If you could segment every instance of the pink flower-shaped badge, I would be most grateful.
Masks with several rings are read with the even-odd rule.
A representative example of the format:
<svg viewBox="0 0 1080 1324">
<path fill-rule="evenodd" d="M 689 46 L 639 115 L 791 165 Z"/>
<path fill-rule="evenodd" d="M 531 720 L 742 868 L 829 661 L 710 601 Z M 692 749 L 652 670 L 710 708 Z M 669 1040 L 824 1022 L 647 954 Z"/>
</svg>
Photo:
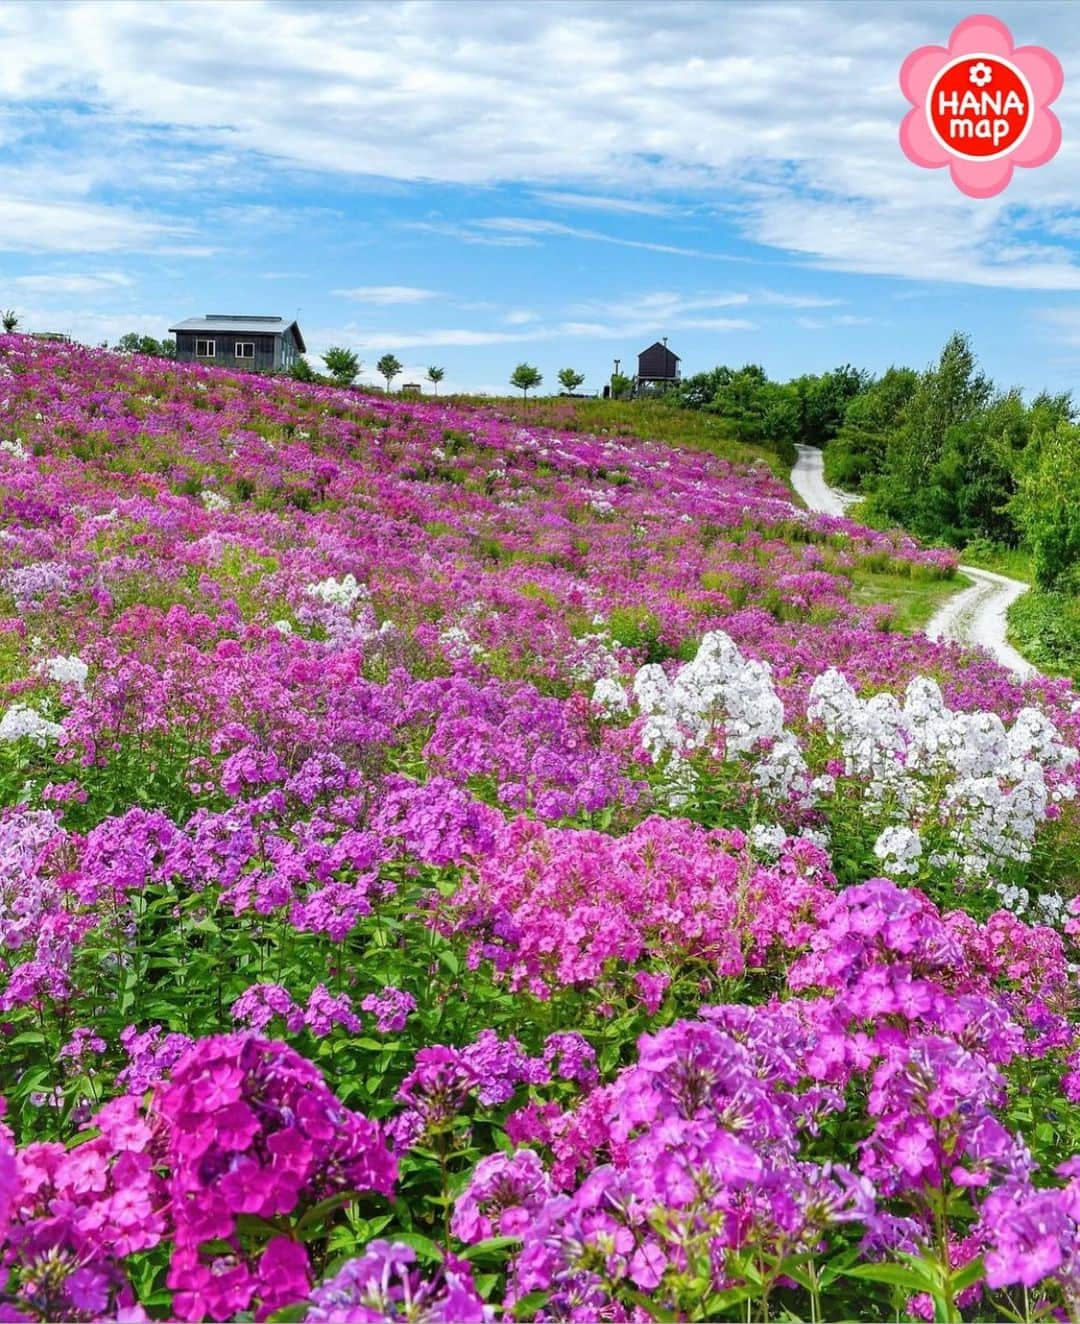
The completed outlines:
<svg viewBox="0 0 1080 1324">
<path fill-rule="evenodd" d="M 982 198 L 998 194 L 1010 183 L 1014 166 L 1041 166 L 1053 157 L 1061 144 L 1061 124 L 1048 107 L 1062 91 L 1063 73 L 1058 59 L 1046 49 L 1035 46 L 1014 47 L 1011 31 L 993 16 L 979 15 L 965 19 L 953 30 L 948 47 L 926 45 L 910 53 L 900 70 L 900 87 L 912 107 L 900 128 L 900 144 L 909 161 L 926 168 L 949 166 L 953 182 L 965 195 Z"/>
</svg>

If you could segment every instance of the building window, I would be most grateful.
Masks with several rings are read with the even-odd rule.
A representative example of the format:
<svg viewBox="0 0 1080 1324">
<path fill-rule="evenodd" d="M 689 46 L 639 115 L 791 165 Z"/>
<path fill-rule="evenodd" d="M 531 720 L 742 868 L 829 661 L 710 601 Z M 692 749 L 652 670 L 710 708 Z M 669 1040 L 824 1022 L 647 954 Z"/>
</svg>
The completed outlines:
<svg viewBox="0 0 1080 1324">
<path fill-rule="evenodd" d="M 254 342 L 236 342 L 235 349 L 235 357 L 238 359 L 254 359 L 255 355 L 255 346 Z"/>
<path fill-rule="evenodd" d="M 195 353 L 196 357 L 209 358 L 214 358 L 216 354 L 216 345 L 214 340 L 206 339 L 196 339 L 195 344 Z"/>
</svg>

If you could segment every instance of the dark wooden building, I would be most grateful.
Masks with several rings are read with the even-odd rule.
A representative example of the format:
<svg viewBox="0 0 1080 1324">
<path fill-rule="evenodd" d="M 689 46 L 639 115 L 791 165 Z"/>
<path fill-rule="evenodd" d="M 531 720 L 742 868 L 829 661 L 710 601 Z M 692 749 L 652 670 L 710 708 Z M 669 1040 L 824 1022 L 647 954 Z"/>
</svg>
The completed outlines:
<svg viewBox="0 0 1080 1324">
<path fill-rule="evenodd" d="M 288 371 L 307 349 L 297 323 L 280 317 L 239 315 L 208 315 L 201 318 L 189 318 L 168 329 L 176 339 L 176 360 L 183 362 L 197 362 L 256 372 Z"/>
<path fill-rule="evenodd" d="M 638 355 L 638 369 L 634 384 L 636 393 L 641 390 L 674 385 L 681 379 L 680 358 L 668 348 L 666 338 L 662 341 L 657 341 Z"/>
</svg>

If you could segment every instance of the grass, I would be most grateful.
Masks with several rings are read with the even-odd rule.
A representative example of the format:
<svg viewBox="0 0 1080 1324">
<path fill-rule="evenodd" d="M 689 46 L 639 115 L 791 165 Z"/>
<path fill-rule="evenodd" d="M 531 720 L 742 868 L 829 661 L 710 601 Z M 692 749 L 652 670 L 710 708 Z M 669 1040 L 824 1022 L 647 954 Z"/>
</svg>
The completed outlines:
<svg viewBox="0 0 1080 1324">
<path fill-rule="evenodd" d="M 542 396 L 534 399 L 454 396 L 447 398 L 456 404 L 490 408 L 527 426 L 547 427 L 570 432 L 638 438 L 705 450 L 736 463 L 765 462 L 776 476 L 786 481 L 795 456 L 766 446 L 741 442 L 734 437 L 732 426 L 726 419 L 657 400 L 629 400 L 575 399 Z"/>
<path fill-rule="evenodd" d="M 878 571 L 856 568 L 852 574 L 852 601 L 865 605 L 888 603 L 894 607 L 893 628 L 899 631 L 912 632 L 924 629 L 938 608 L 972 582 L 960 573 L 951 579 L 926 578 L 887 571 Z"/>
<path fill-rule="evenodd" d="M 1030 552 L 1022 548 L 1006 548 L 984 541 L 969 544 L 959 553 L 961 562 L 978 568 L 1005 575 L 1031 584 L 1034 579 L 1032 560 Z"/>
<path fill-rule="evenodd" d="M 1046 674 L 1070 677 L 1073 681 L 1080 681 L 1080 596 L 1033 587 L 1013 604 L 1008 613 L 1008 638 L 1025 657 Z"/>
</svg>

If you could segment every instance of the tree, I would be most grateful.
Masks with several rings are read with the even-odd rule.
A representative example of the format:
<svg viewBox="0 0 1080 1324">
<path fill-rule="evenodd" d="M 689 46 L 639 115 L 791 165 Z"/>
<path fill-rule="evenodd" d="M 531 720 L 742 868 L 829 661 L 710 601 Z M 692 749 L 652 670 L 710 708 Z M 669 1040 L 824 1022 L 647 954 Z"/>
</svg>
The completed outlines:
<svg viewBox="0 0 1080 1324">
<path fill-rule="evenodd" d="M 942 460 L 950 430 L 970 424 L 990 405 L 994 386 L 979 370 L 968 336 L 956 332 L 948 339 L 937 364 L 922 373 L 917 387 L 904 412 L 904 424 L 888 444 L 880 483 L 874 495 L 875 513 L 898 522 L 918 534 L 932 538 L 940 534 L 940 495 L 932 490 L 929 480 L 936 465 Z"/>
<path fill-rule="evenodd" d="M 798 440 L 806 444 L 822 447 L 837 433 L 843 421 L 848 404 L 869 385 L 869 374 L 855 369 L 850 365 L 844 365 L 837 369 L 820 375 L 805 375 L 788 384 L 788 390 L 792 392 L 798 408 Z"/>
<path fill-rule="evenodd" d="M 558 380 L 568 394 L 574 394 L 585 380 L 585 375 L 577 372 L 571 368 L 564 368 L 558 372 Z"/>
<path fill-rule="evenodd" d="M 315 381 L 316 375 L 309 361 L 301 354 L 290 368 L 289 374 L 292 379 L 301 382 L 310 383 Z"/>
<path fill-rule="evenodd" d="M 918 387 L 920 377 L 913 369 L 890 367 L 882 377 L 868 385 L 848 402 L 839 430 L 824 448 L 825 476 L 829 483 L 842 489 L 871 491 L 884 469 L 888 447 L 902 426 L 906 409 Z"/>
<path fill-rule="evenodd" d="M 621 373 L 612 373 L 610 381 L 610 391 L 612 399 L 629 399 L 633 384 L 631 377 Z"/>
<path fill-rule="evenodd" d="M 348 386 L 352 384 L 360 371 L 362 366 L 354 352 L 344 347 L 336 346 L 328 349 L 322 356 L 325 365 L 335 383 L 340 386 Z"/>
<path fill-rule="evenodd" d="M 539 387 L 543 380 L 542 375 L 535 366 L 522 362 L 514 370 L 510 378 L 510 385 L 523 391 L 523 399 L 527 399 L 528 391 Z"/>
<path fill-rule="evenodd" d="M 438 386 L 445 376 L 445 369 L 441 367 L 432 366 L 427 369 L 426 377 L 428 381 L 432 383 L 436 396 L 438 393 Z"/>
<path fill-rule="evenodd" d="M 1017 493 L 1010 505 L 1010 510 L 1032 549 L 1036 581 L 1040 586 L 1076 590 L 1080 585 L 1080 428 L 1063 418 L 1049 433 L 1034 438 L 1024 459 Z"/>
<path fill-rule="evenodd" d="M 403 366 L 393 354 L 384 354 L 376 364 L 376 371 L 386 380 L 388 393 L 391 389 L 392 380 L 403 371 Z"/>
<path fill-rule="evenodd" d="M 115 350 L 126 353 L 136 353 L 153 357 L 174 358 L 176 350 L 175 340 L 168 338 L 160 342 L 153 337 L 135 332 L 130 332 L 121 336 L 114 347 Z"/>
<path fill-rule="evenodd" d="M 10 334 L 15 331 L 19 323 L 19 318 L 13 309 L 7 309 L 0 316 L 4 332 Z"/>
</svg>

